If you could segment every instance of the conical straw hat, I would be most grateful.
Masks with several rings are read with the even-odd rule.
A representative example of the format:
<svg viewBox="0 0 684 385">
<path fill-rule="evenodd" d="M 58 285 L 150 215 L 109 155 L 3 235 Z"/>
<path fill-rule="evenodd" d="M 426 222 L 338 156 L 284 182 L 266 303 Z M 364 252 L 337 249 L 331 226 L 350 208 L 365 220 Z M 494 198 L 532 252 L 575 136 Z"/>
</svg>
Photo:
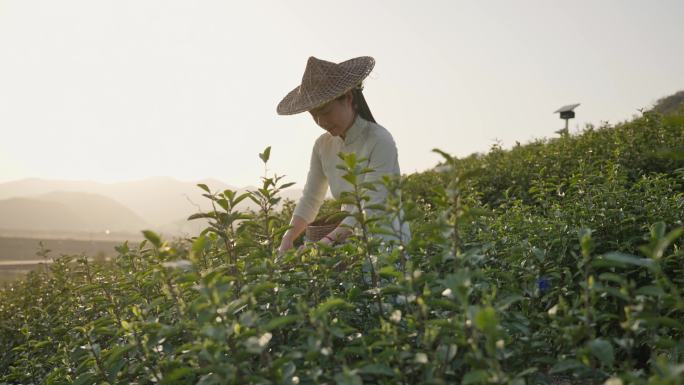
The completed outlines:
<svg viewBox="0 0 684 385">
<path fill-rule="evenodd" d="M 364 56 L 351 59 L 338 64 L 318 59 L 312 56 L 308 60 L 301 84 L 288 93 L 277 106 L 277 113 L 281 115 L 291 115 L 310 110 L 336 98 L 358 85 L 361 81 L 367 77 L 374 67 L 375 61 L 372 57 Z"/>
</svg>

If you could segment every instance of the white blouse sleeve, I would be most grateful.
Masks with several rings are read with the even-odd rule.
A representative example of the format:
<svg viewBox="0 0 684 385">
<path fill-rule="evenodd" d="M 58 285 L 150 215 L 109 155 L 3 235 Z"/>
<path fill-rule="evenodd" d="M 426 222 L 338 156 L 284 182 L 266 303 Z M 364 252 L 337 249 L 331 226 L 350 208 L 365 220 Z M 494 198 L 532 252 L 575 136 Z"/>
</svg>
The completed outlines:
<svg viewBox="0 0 684 385">
<path fill-rule="evenodd" d="M 324 173 L 318 150 L 318 141 L 314 146 L 311 156 L 310 166 L 305 186 L 304 187 L 303 194 L 295 208 L 293 215 L 296 215 L 302 218 L 308 223 L 313 222 L 324 200 L 328 185 L 328 180 Z"/>
</svg>

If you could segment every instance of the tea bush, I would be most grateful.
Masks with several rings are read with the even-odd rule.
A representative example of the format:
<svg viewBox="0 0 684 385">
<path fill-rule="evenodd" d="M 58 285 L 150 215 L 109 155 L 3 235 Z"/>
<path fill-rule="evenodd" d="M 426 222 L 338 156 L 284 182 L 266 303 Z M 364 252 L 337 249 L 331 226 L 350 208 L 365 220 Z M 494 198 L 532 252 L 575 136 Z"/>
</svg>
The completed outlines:
<svg viewBox="0 0 684 385">
<path fill-rule="evenodd" d="M 145 241 L 137 245 L 121 244 L 115 261 L 94 263 L 87 256 L 61 256 L 47 269 L 30 274 L 0 290 L 0 384 L 365 384 L 530 384 L 559 382 L 622 384 L 682 384 L 684 375 L 684 287 L 682 158 L 663 150 L 682 147 L 684 118 L 648 113 L 634 121 L 549 141 L 539 141 L 505 151 L 495 146 L 488 154 L 458 159 L 441 152 L 445 161 L 434 170 L 382 181 L 389 193 L 381 217 L 369 217 L 363 208 L 369 190 L 379 186 L 363 181 L 363 161 L 344 153 L 342 166 L 354 190 L 341 200 L 357 206 L 357 232 L 349 242 L 333 247 L 309 244 L 301 251 L 276 257 L 277 245 L 292 212 L 292 202 L 282 205 L 278 193 L 288 186 L 279 175 L 264 176 L 259 189 L 242 195 L 230 190 L 215 192 L 200 184 L 214 210 L 190 217 L 209 220 L 208 228 L 192 239 L 164 240 L 153 232 L 144 232 Z M 384 223 L 397 217 L 410 223 L 413 239 L 386 241 Z M 240 203 L 249 198 L 260 208 L 252 213 L 240 210 Z M 335 204 L 328 201 L 325 212 L 332 212 Z M 259 156 L 267 163 L 269 149 Z"/>
</svg>

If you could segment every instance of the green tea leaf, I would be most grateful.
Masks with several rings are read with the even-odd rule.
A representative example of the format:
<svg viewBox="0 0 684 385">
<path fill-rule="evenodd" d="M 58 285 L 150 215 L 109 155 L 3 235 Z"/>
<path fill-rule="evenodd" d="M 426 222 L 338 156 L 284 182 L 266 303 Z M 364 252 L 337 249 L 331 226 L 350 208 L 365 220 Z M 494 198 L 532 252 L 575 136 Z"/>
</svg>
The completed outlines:
<svg viewBox="0 0 684 385">
<path fill-rule="evenodd" d="M 184 378 L 190 378 L 195 372 L 194 368 L 188 367 L 180 367 L 172 370 L 169 374 L 165 376 L 162 383 L 167 384 L 173 384 L 173 380 L 174 381 L 180 380 Z"/>
<path fill-rule="evenodd" d="M 206 184 L 197 184 L 197 186 L 201 188 L 203 190 L 208 193 L 212 193 L 211 192 L 209 188 Z"/>
<path fill-rule="evenodd" d="M 551 374 L 555 374 L 586 367 L 581 362 L 575 359 L 566 359 L 568 360 L 560 361 L 553 365 L 549 372 Z"/>
<path fill-rule="evenodd" d="M 663 290 L 663 289 L 657 286 L 656 286 L 649 285 L 640 287 L 636 290 L 636 294 L 651 296 L 657 297 L 661 297 L 665 295 L 666 294 Z"/>
<path fill-rule="evenodd" d="M 259 154 L 259 158 L 264 162 L 262 163 L 267 163 L 270 157 L 271 147 L 272 146 L 268 146 L 264 151 L 264 152 Z"/>
<path fill-rule="evenodd" d="M 588 345 L 593 355 L 600 361 L 605 365 L 609 367 L 613 365 L 614 359 L 614 353 L 612 345 L 608 341 L 598 338 L 596 340 L 590 341 Z"/>
<path fill-rule="evenodd" d="M 498 324 L 498 320 L 496 312 L 494 308 L 488 306 L 478 311 L 475 316 L 475 324 L 477 328 L 487 333 L 494 332 Z"/>
<path fill-rule="evenodd" d="M 351 308 L 352 306 L 342 299 L 333 297 L 328 299 L 324 302 L 320 304 L 314 309 L 311 310 L 310 316 L 317 319 L 325 315 L 334 309 L 339 308 Z"/>
<path fill-rule="evenodd" d="M 464 385 L 472 384 L 485 383 L 489 378 L 489 373 L 485 370 L 472 370 L 465 374 L 462 379 L 461 384 Z"/>
<path fill-rule="evenodd" d="M 95 374 L 88 372 L 79 375 L 73 383 L 73 385 L 88 385 L 97 383 Z"/>
<path fill-rule="evenodd" d="M 161 246 L 161 240 L 159 236 L 154 232 L 150 230 L 144 230 L 142 232 L 145 238 L 153 245 L 158 248 Z"/>
<path fill-rule="evenodd" d="M 618 252 L 611 252 L 603 255 L 603 259 L 620 264 L 625 265 L 641 266 L 650 268 L 655 264 L 654 260 L 645 258 L 641 258 L 636 256 L 624 253 Z"/>
<path fill-rule="evenodd" d="M 361 377 L 354 371 L 350 371 L 345 368 L 343 372 L 336 374 L 334 377 L 337 385 L 363 385 L 363 381 Z"/>
<path fill-rule="evenodd" d="M 442 156 L 447 164 L 453 163 L 454 159 L 451 155 L 437 148 L 433 148 L 432 151 Z"/>
<path fill-rule="evenodd" d="M 397 373 L 390 367 L 384 364 L 379 364 L 370 364 L 366 365 L 359 369 L 359 372 L 363 374 L 381 375 L 388 376 L 395 376 Z"/>
<path fill-rule="evenodd" d="M 280 316 L 270 320 L 263 328 L 266 331 L 271 331 L 278 328 L 282 328 L 282 327 L 290 324 L 295 323 L 301 320 L 301 316 L 297 315 L 288 315 L 284 316 Z"/>
</svg>

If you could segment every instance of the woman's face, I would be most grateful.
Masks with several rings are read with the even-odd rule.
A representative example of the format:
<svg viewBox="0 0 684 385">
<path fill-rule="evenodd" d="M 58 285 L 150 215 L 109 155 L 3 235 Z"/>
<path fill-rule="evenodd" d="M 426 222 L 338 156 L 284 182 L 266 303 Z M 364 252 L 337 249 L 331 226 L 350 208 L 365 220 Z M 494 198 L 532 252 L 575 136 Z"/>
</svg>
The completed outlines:
<svg viewBox="0 0 684 385">
<path fill-rule="evenodd" d="M 352 99 L 351 90 L 341 97 L 333 100 L 321 106 L 309 111 L 317 125 L 327 131 L 334 136 L 344 136 L 348 128 L 353 124 L 355 113 L 352 104 Z"/>
</svg>

